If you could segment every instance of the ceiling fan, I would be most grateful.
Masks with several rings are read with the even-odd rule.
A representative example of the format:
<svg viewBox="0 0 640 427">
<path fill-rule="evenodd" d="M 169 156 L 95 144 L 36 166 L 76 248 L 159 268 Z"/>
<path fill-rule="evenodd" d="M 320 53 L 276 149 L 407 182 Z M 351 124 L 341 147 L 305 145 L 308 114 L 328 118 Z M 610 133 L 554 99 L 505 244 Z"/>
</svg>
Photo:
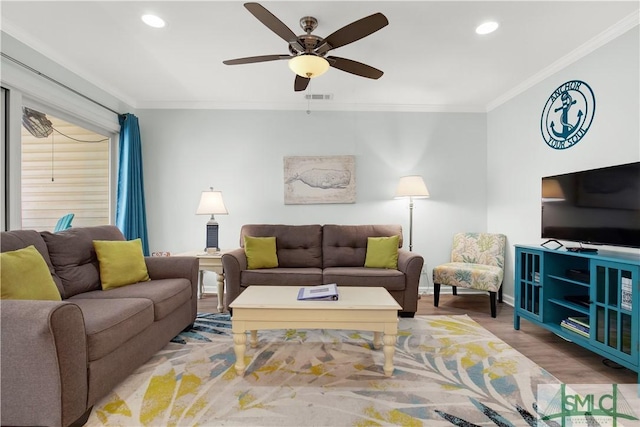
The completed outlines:
<svg viewBox="0 0 640 427">
<path fill-rule="evenodd" d="M 309 16 L 301 18 L 300 25 L 306 34 L 297 35 L 268 10 L 258 3 L 244 3 L 245 8 L 272 31 L 288 43 L 289 54 L 255 56 L 222 61 L 227 65 L 235 65 L 289 59 L 289 66 L 296 74 L 294 85 L 294 91 L 304 91 L 307 87 L 311 78 L 315 78 L 327 71 L 331 67 L 356 75 L 372 79 L 377 79 L 384 75 L 382 71 L 368 65 L 349 59 L 333 56 L 326 56 L 330 50 L 352 43 L 373 33 L 388 25 L 388 19 L 381 13 L 376 13 L 356 21 L 343 27 L 324 38 L 311 34 L 316 27 L 318 23 L 316 18 Z"/>
</svg>

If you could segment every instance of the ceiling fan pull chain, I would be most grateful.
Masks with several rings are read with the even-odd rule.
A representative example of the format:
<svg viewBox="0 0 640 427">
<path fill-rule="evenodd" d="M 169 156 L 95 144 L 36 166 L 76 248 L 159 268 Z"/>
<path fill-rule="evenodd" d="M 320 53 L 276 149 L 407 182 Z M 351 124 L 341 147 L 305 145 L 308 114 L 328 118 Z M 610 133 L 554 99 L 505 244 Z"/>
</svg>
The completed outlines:
<svg viewBox="0 0 640 427">
<path fill-rule="evenodd" d="M 52 131 L 51 135 L 52 141 L 52 147 L 51 166 L 51 181 L 54 182 L 54 134 Z"/>
</svg>

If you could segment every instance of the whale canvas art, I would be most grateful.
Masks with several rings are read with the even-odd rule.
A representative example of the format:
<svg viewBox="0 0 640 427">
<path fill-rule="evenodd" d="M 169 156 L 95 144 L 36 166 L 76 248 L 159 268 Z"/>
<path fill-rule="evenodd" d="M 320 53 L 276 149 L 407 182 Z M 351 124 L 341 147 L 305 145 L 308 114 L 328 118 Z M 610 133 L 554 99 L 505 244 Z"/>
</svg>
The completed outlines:
<svg viewBox="0 0 640 427">
<path fill-rule="evenodd" d="M 337 203 L 355 203 L 356 197 L 355 174 L 355 156 L 285 156 L 284 161 L 284 204 L 314 204 Z"/>
</svg>

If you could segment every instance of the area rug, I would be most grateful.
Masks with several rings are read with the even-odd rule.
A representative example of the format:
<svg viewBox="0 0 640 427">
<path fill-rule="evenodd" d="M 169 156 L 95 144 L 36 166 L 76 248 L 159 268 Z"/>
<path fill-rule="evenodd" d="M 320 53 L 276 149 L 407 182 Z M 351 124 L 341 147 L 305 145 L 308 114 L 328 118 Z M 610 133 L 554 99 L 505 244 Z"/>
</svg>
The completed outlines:
<svg viewBox="0 0 640 427">
<path fill-rule="evenodd" d="M 536 390 L 538 384 L 558 384 L 558 380 L 467 316 L 417 316 L 413 319 L 400 318 L 393 377 L 385 377 L 382 369 L 384 354 L 372 346 L 373 332 L 321 330 L 280 330 L 258 331 L 258 348 L 247 347 L 245 376 L 239 377 L 233 368 L 234 358 L 230 316 L 222 314 L 199 314 L 194 329 L 181 334 L 94 407 L 87 426 L 449 426 L 536 426 Z"/>
</svg>

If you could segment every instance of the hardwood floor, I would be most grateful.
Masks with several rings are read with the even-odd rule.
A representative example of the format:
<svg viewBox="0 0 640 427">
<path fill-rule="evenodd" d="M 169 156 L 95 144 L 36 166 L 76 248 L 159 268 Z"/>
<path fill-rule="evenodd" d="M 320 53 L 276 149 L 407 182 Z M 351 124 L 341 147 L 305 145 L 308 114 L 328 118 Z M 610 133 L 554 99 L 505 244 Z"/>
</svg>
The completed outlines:
<svg viewBox="0 0 640 427">
<path fill-rule="evenodd" d="M 489 298 L 484 295 L 460 295 L 456 296 L 441 294 L 438 308 L 433 306 L 433 295 L 422 295 L 418 305 L 417 315 L 440 315 L 451 314 L 455 315 L 466 314 L 531 360 L 544 368 L 561 381 L 568 384 L 622 384 L 637 383 L 638 377 L 636 373 L 625 368 L 613 368 L 606 365 L 603 357 L 584 349 L 524 320 L 521 321 L 521 329 L 517 331 L 513 329 L 513 308 L 505 303 L 498 303 L 496 319 L 491 318 L 489 311 Z M 205 294 L 204 298 L 199 300 L 197 309 L 201 312 L 217 312 L 217 296 L 213 294 Z"/>
</svg>

